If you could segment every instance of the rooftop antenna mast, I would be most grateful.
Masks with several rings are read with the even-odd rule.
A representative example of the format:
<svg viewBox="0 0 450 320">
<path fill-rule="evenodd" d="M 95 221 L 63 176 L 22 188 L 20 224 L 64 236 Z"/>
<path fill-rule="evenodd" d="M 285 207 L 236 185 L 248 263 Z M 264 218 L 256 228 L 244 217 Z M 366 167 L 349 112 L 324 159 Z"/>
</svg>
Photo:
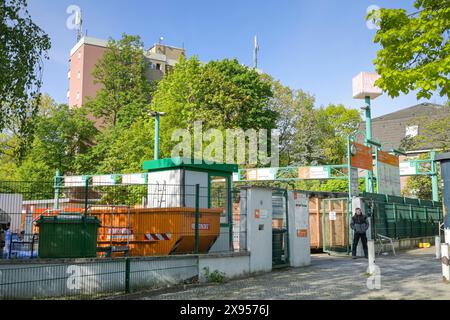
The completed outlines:
<svg viewBox="0 0 450 320">
<path fill-rule="evenodd" d="M 259 49 L 259 44 L 257 35 L 255 35 L 254 40 L 254 51 L 253 60 L 254 68 L 257 69 L 258 67 L 258 57 Z"/>
<path fill-rule="evenodd" d="M 81 12 L 81 10 L 77 11 L 76 10 L 75 25 L 76 23 L 77 35 L 77 42 L 80 41 L 83 36 L 82 27 L 83 22 Z"/>
</svg>

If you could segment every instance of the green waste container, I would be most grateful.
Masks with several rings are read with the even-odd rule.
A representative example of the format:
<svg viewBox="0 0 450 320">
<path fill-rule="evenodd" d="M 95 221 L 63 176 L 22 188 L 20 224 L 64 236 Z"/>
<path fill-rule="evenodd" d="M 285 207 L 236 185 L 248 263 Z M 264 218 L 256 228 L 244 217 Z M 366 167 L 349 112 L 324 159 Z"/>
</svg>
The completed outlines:
<svg viewBox="0 0 450 320">
<path fill-rule="evenodd" d="M 97 217 L 89 216 L 86 217 L 78 213 L 65 213 L 58 216 L 41 216 L 37 223 L 39 230 L 38 253 L 39 258 L 91 258 L 96 257 L 97 249 L 97 237 L 98 229 L 101 223 Z"/>
</svg>

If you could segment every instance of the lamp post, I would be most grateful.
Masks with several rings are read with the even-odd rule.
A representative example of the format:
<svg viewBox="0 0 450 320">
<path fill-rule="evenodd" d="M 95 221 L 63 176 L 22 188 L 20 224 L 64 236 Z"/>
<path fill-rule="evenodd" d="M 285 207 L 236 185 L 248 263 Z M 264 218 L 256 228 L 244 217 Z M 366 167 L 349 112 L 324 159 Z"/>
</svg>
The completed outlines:
<svg viewBox="0 0 450 320">
<path fill-rule="evenodd" d="M 368 142 L 372 141 L 372 132 L 371 109 L 371 100 L 372 100 L 382 95 L 382 90 L 375 85 L 375 81 L 381 77 L 379 75 L 372 73 L 362 72 L 355 77 L 354 76 L 352 85 L 353 89 L 353 98 L 358 99 L 365 99 L 365 106 L 361 108 L 365 111 L 366 135 L 366 145 L 373 146 Z M 374 193 L 373 184 L 373 171 L 367 171 L 365 179 L 366 185 L 366 192 Z"/>
<path fill-rule="evenodd" d="M 153 111 L 149 113 L 150 116 L 155 117 L 155 128 L 154 147 L 154 160 L 158 160 L 159 158 L 159 130 L 160 124 L 159 124 L 161 115 L 162 116 L 164 116 L 167 114 L 164 112 L 159 112 Z"/>
</svg>

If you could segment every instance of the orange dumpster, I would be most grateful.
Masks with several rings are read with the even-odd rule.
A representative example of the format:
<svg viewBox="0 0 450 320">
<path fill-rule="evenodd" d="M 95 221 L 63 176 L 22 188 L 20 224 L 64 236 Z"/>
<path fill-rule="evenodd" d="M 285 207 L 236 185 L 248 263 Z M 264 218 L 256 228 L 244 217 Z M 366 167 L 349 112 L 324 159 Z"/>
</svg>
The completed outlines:
<svg viewBox="0 0 450 320">
<path fill-rule="evenodd" d="M 129 247 L 129 256 L 151 256 L 190 253 L 194 253 L 195 239 L 195 208 L 130 208 L 124 207 L 114 208 L 105 206 L 92 208 L 89 213 L 99 218 L 101 222 L 98 238 L 98 247 Z M 224 209 L 199 209 L 199 253 L 207 253 L 219 236 L 220 230 L 220 216 Z"/>
</svg>

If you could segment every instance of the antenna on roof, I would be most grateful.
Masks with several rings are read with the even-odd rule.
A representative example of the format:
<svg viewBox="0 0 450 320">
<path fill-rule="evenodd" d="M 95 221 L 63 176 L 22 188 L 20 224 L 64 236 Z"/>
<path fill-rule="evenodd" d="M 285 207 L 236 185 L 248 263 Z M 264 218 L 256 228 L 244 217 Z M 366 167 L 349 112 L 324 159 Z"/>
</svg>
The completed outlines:
<svg viewBox="0 0 450 320">
<path fill-rule="evenodd" d="M 82 19 L 81 10 L 77 10 L 75 14 L 76 14 L 75 19 L 75 23 L 77 31 L 77 42 L 81 39 L 83 35 L 82 28 L 83 21 Z"/>
<path fill-rule="evenodd" d="M 253 57 L 254 67 L 256 70 L 258 66 L 258 62 L 259 44 L 257 35 L 255 35 L 254 40 L 254 53 Z"/>
</svg>

